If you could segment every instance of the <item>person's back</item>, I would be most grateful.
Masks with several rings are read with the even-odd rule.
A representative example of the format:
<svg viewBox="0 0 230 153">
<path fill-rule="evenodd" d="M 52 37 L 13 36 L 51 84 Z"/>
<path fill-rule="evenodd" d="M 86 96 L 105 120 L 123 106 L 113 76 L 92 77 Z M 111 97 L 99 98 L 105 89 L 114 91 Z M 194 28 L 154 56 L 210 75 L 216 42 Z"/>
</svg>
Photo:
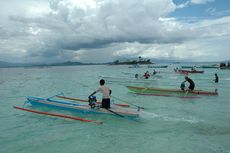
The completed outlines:
<svg viewBox="0 0 230 153">
<path fill-rule="evenodd" d="M 103 85 L 102 85 L 98 88 L 97 92 L 100 91 L 102 93 L 103 97 L 103 99 L 107 99 L 110 98 L 110 90 L 107 86 Z"/>
</svg>

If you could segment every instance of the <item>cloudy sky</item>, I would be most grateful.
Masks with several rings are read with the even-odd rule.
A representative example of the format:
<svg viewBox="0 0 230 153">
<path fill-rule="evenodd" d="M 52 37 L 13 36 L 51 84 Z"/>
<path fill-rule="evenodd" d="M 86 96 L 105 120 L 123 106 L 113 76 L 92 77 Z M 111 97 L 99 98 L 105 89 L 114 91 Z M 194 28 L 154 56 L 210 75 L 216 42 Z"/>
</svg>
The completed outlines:
<svg viewBox="0 0 230 153">
<path fill-rule="evenodd" d="M 0 0 L 0 61 L 13 62 L 43 62 L 48 63 L 68 61 L 93 62 L 108 62 L 123 58 L 131 58 L 138 57 L 149 58 L 172 59 L 199 61 L 217 61 L 230 59 L 230 0 L 49 0 Z"/>
</svg>

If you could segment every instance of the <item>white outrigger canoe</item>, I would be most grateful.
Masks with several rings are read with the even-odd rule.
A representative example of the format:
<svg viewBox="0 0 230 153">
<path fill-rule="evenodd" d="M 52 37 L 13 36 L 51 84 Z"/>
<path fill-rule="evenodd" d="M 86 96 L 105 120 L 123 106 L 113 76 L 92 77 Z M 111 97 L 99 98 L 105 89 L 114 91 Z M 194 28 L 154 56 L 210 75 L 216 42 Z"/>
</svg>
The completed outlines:
<svg viewBox="0 0 230 153">
<path fill-rule="evenodd" d="M 42 98 L 34 97 L 29 96 L 28 98 L 27 96 L 28 103 L 35 106 L 43 106 L 58 109 L 67 110 L 76 112 L 80 113 L 93 114 L 106 114 L 117 115 L 123 117 L 130 117 L 135 118 L 139 116 L 140 112 L 140 111 L 135 109 L 129 108 L 120 107 L 115 105 L 112 105 L 111 108 L 106 109 L 104 108 L 100 108 L 98 107 L 92 108 L 88 105 L 79 104 L 71 102 L 64 101 L 60 101 Z"/>
<path fill-rule="evenodd" d="M 105 76 L 101 76 L 101 79 L 102 77 L 105 81 L 106 79 L 106 82 L 112 82 L 127 83 L 149 83 L 154 82 L 160 79 L 157 78 L 151 79 L 138 78 L 122 77 L 115 77 Z"/>
</svg>

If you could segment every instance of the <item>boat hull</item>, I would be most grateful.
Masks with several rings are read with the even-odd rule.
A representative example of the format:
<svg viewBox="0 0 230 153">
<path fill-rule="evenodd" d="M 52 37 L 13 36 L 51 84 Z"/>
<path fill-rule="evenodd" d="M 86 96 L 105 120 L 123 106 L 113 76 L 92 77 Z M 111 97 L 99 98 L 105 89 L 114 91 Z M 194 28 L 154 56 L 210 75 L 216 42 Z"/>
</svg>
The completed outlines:
<svg viewBox="0 0 230 153">
<path fill-rule="evenodd" d="M 70 102 L 59 101 L 47 99 L 35 97 L 27 97 L 28 102 L 35 106 L 43 106 L 51 108 L 73 111 L 78 113 L 95 114 L 105 114 L 116 115 L 116 113 L 126 117 L 138 117 L 140 112 L 134 109 L 126 108 L 122 108 L 113 106 L 113 107 L 108 110 L 103 108 L 97 108 L 93 109 L 88 105 L 83 105 Z M 109 111 L 110 110 L 112 111 Z"/>
</svg>

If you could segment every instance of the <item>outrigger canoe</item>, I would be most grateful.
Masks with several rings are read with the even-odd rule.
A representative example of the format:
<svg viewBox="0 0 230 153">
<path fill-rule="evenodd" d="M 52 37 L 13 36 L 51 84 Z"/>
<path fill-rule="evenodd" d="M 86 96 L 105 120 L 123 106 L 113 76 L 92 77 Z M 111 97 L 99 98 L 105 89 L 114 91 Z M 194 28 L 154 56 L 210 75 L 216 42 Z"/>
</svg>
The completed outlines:
<svg viewBox="0 0 230 153">
<path fill-rule="evenodd" d="M 194 68 L 202 68 L 199 66 L 191 66 L 187 65 L 189 66 L 184 65 L 186 66 L 181 66 L 181 68 L 188 68 L 186 69 L 190 68 L 189 69 L 196 67 Z"/>
<path fill-rule="evenodd" d="M 149 94 L 174 94 L 185 95 L 183 96 L 188 95 L 188 96 L 191 95 L 218 95 L 218 93 L 219 92 L 215 91 L 214 92 L 210 91 L 196 90 L 190 91 L 187 93 L 181 90 L 177 89 L 172 89 L 156 88 L 143 87 L 131 86 L 126 86 L 129 90 L 135 93 L 140 94 L 146 95 Z"/>
<path fill-rule="evenodd" d="M 167 65 L 148 65 L 148 68 L 167 68 L 169 66 Z"/>
<path fill-rule="evenodd" d="M 105 81 L 106 79 L 106 82 L 112 82 L 127 83 L 150 83 L 158 80 L 158 78 L 149 79 L 141 78 L 136 78 L 132 77 L 134 78 L 120 77 L 115 77 L 105 76 L 101 76 L 101 79 L 102 77 Z"/>
<path fill-rule="evenodd" d="M 27 102 L 34 106 L 44 106 L 59 109 L 72 111 L 80 113 L 93 114 L 105 114 L 116 115 L 124 117 L 133 117 L 135 118 L 139 116 L 140 111 L 139 111 L 135 109 L 118 107 L 113 105 L 112 106 L 110 109 L 101 108 L 95 107 L 97 108 L 92 108 L 88 105 L 84 105 L 71 102 L 61 101 L 54 100 L 42 98 L 34 97 L 29 96 L 28 98 L 27 96 Z"/>
</svg>

